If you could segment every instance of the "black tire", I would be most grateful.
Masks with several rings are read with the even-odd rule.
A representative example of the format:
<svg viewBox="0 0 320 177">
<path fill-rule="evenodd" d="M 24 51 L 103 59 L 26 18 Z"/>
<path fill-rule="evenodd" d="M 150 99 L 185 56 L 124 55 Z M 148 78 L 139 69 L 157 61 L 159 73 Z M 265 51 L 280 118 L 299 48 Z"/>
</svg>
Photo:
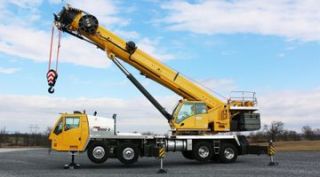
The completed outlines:
<svg viewBox="0 0 320 177">
<path fill-rule="evenodd" d="M 103 163 L 107 160 L 108 156 L 108 149 L 106 145 L 104 143 L 100 142 L 95 142 L 91 144 L 87 150 L 87 154 L 89 159 L 93 162 L 98 164 Z"/>
<path fill-rule="evenodd" d="M 194 159 L 196 159 L 198 161 L 202 162 L 206 162 L 210 160 L 213 154 L 213 152 L 212 145 L 210 143 L 206 142 L 196 142 L 198 143 L 194 144 L 193 151 L 193 155 Z"/>
<path fill-rule="evenodd" d="M 137 161 L 139 157 L 139 150 L 138 146 L 132 143 L 123 143 L 122 145 L 121 143 L 117 149 L 117 157 L 119 160 L 121 162 L 126 165 L 130 165 L 136 162 L 138 162 Z"/>
<path fill-rule="evenodd" d="M 219 158 L 221 162 L 226 163 L 231 163 L 237 160 L 238 152 L 237 148 L 232 144 L 228 143 L 223 143 L 220 148 Z"/>
<path fill-rule="evenodd" d="M 193 152 L 191 151 L 182 151 L 182 153 L 183 157 L 190 160 L 194 160 Z"/>
</svg>

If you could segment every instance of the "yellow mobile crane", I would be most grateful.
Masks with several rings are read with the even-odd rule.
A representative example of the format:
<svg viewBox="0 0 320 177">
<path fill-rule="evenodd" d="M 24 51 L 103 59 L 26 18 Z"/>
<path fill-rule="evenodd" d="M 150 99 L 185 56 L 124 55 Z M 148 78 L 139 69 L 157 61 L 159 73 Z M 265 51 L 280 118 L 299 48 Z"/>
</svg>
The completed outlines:
<svg viewBox="0 0 320 177">
<path fill-rule="evenodd" d="M 58 28 L 73 35 L 87 40 L 106 52 L 108 56 L 127 76 L 137 87 L 136 81 L 117 59 L 118 58 L 138 69 L 142 74 L 168 88 L 184 98 L 178 105 L 173 113 L 169 114 L 150 94 L 146 93 L 144 88 L 139 85 L 138 88 L 168 120 L 171 127 L 177 134 L 181 133 L 200 132 L 211 133 L 235 131 L 239 131 L 256 130 L 260 128 L 259 113 L 255 113 L 256 109 L 256 100 L 253 94 L 251 101 L 246 99 L 222 101 L 193 82 L 184 77 L 179 73 L 161 63 L 156 59 L 141 50 L 131 41 L 127 42 L 122 39 L 98 24 L 98 20 L 95 17 L 80 10 L 69 7 L 56 16 L 55 23 Z M 255 123 L 251 120 L 257 120 Z"/>
<path fill-rule="evenodd" d="M 182 75 L 160 62 L 137 47 L 135 43 L 131 41 L 125 41 L 118 36 L 99 25 L 99 23 L 96 17 L 81 10 L 67 5 L 55 17 L 54 23 L 58 29 L 93 44 L 104 51 L 113 62 L 142 93 L 160 112 L 168 121 L 173 133 L 170 137 L 150 137 L 134 135 L 135 136 L 121 136 L 115 132 L 111 135 L 103 135 L 100 139 L 93 135 L 90 120 L 95 120 L 84 114 L 79 113 L 69 114 L 63 114 L 57 123 L 55 129 L 51 132 L 52 148 L 59 151 L 83 151 L 88 150 L 88 155 L 91 160 L 98 163 L 105 160 L 108 155 L 112 152 L 123 162 L 128 164 L 138 158 L 134 155 L 129 157 L 124 154 L 134 154 L 142 156 L 153 156 L 153 147 L 158 147 L 159 142 L 164 142 L 167 151 L 182 151 L 185 157 L 191 159 L 196 159 L 200 161 L 207 161 L 220 154 L 220 158 L 227 163 L 235 160 L 237 155 L 248 153 L 248 143 L 244 138 L 233 135 L 224 135 L 220 133 L 235 131 L 250 131 L 260 129 L 260 115 L 257 111 L 255 94 L 250 92 L 250 97 L 240 97 L 223 101 L 219 99 Z M 159 103 L 135 78 L 121 63 L 118 59 L 122 60 L 135 68 L 141 72 L 141 74 L 149 78 L 180 95 L 183 99 L 179 101 L 172 114 L 168 113 Z M 70 130 L 71 126 L 80 138 L 75 140 L 74 145 L 68 141 L 74 137 Z M 60 134 L 64 134 L 65 138 L 59 139 Z M 124 139 L 131 140 L 126 142 L 121 141 Z"/>
</svg>

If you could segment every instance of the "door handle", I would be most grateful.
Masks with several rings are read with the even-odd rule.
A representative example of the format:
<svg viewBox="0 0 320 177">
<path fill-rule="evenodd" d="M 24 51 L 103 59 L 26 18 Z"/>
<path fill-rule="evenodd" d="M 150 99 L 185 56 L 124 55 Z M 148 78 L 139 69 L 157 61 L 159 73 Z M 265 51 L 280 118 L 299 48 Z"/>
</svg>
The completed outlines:
<svg viewBox="0 0 320 177">
<path fill-rule="evenodd" d="M 81 137 L 79 137 L 78 140 L 81 141 Z"/>
</svg>

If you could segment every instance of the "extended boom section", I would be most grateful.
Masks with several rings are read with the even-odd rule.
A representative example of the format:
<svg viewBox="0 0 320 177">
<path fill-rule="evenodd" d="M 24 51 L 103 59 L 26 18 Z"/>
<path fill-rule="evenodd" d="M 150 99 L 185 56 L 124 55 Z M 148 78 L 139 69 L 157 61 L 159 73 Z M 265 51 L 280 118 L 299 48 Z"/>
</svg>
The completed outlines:
<svg viewBox="0 0 320 177">
<path fill-rule="evenodd" d="M 100 25 L 96 17 L 81 10 L 66 6 L 59 14 L 55 15 L 55 24 L 57 28 L 72 35 L 89 42 L 106 52 L 109 57 L 114 56 L 134 67 L 141 72 L 141 74 L 172 90 L 183 98 L 178 104 L 170 118 L 161 108 L 156 106 L 159 111 L 167 118 L 173 131 L 179 134 L 202 133 L 212 133 L 234 131 L 243 131 L 256 130 L 260 128 L 260 114 L 254 112 L 258 109 L 255 106 L 255 98 L 252 100 L 246 100 L 242 99 L 223 101 L 219 99 L 195 83 L 189 80 L 176 71 L 163 64 L 156 59 L 141 50 L 131 41 L 127 42 Z"/>
</svg>

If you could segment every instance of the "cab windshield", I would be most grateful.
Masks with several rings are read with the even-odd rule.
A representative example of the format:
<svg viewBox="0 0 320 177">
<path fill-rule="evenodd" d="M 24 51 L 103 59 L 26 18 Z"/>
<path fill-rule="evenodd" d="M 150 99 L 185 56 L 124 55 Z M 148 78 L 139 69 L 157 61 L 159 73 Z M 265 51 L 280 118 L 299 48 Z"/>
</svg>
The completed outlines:
<svg viewBox="0 0 320 177">
<path fill-rule="evenodd" d="M 175 107 L 172 112 L 172 115 L 176 115 L 175 114 L 180 104 L 178 103 Z"/>
<path fill-rule="evenodd" d="M 66 117 L 65 120 L 65 126 L 64 130 L 66 131 L 71 129 L 78 128 L 80 123 L 80 118 L 78 117 Z"/>
<path fill-rule="evenodd" d="M 63 129 L 63 120 L 61 117 L 60 119 L 56 126 L 54 130 L 54 133 L 57 135 L 61 133 Z"/>
</svg>

